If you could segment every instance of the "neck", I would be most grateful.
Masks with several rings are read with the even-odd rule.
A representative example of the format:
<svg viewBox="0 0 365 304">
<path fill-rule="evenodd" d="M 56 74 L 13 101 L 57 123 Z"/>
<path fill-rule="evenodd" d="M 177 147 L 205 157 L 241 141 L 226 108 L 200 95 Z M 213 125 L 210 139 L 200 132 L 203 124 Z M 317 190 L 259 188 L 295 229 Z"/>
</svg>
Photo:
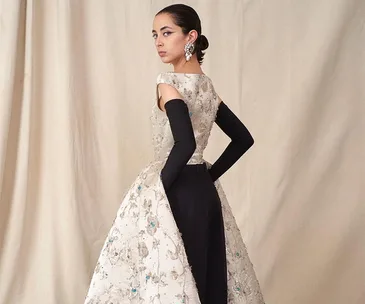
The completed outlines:
<svg viewBox="0 0 365 304">
<path fill-rule="evenodd" d="M 185 58 L 183 58 L 178 62 L 173 64 L 174 66 L 174 72 L 177 73 L 186 73 L 199 74 L 203 74 L 203 72 L 199 63 L 197 59 L 196 54 L 194 54 L 189 61 L 186 61 Z"/>
</svg>

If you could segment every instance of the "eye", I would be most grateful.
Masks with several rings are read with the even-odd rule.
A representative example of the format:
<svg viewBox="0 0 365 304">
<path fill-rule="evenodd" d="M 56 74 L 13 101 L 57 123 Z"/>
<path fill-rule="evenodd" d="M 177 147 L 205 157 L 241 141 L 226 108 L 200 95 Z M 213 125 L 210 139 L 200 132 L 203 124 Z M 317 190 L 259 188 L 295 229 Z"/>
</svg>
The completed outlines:
<svg viewBox="0 0 365 304">
<path fill-rule="evenodd" d="M 163 33 L 163 34 L 165 37 L 171 34 L 171 32 L 167 32 L 169 31 Z M 166 34 L 168 35 L 165 35 Z"/>
<path fill-rule="evenodd" d="M 157 38 L 157 34 L 153 34 L 152 36 L 155 40 Z"/>
</svg>

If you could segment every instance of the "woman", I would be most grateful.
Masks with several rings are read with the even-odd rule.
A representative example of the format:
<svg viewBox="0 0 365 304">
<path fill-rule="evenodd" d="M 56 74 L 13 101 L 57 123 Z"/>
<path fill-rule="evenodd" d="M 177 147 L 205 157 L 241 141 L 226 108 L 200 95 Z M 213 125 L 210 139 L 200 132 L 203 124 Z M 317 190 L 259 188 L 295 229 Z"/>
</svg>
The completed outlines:
<svg viewBox="0 0 365 304">
<path fill-rule="evenodd" d="M 162 61 L 174 65 L 174 72 L 160 73 L 157 78 L 157 98 L 153 105 L 151 118 L 155 159 L 139 175 L 123 199 L 115 220 L 106 240 L 97 263 L 85 303 L 91 304 L 122 303 L 182 303 L 223 304 L 264 303 L 257 279 L 232 213 L 218 179 L 252 146 L 254 140 L 247 129 L 215 92 L 212 81 L 200 70 L 205 50 L 208 46 L 208 40 L 201 32 L 200 18 L 190 6 L 175 4 L 167 7 L 157 13 L 154 19 L 152 32 L 156 47 Z M 214 122 L 233 140 L 213 165 L 204 162 L 203 155 Z"/>
</svg>

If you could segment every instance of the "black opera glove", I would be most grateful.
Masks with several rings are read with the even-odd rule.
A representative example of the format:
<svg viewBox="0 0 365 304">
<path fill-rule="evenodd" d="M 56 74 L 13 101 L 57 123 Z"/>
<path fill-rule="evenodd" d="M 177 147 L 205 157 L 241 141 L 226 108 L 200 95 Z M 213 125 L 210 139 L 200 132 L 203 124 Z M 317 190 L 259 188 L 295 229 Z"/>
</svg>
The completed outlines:
<svg viewBox="0 0 365 304">
<path fill-rule="evenodd" d="M 213 164 L 208 171 L 209 171 L 213 182 L 223 175 L 229 168 L 233 166 L 244 153 L 254 144 L 254 140 L 250 133 L 243 123 L 239 119 L 228 107 L 223 101 L 219 105 L 215 122 L 222 130 L 225 134 L 231 138 L 231 142 L 229 144 L 217 160 Z"/>
<path fill-rule="evenodd" d="M 169 189 L 193 154 L 196 148 L 196 143 L 188 108 L 185 102 L 181 99 L 173 99 L 165 102 L 165 109 L 170 125 L 174 141 L 174 145 L 161 172 L 161 179 L 166 192 Z"/>
</svg>

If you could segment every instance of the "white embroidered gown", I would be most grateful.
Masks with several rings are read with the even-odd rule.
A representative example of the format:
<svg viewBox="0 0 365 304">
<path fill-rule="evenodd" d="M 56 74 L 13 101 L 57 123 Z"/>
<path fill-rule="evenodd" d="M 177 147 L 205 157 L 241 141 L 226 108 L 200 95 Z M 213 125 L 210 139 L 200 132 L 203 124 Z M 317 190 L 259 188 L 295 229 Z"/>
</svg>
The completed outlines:
<svg viewBox="0 0 365 304">
<path fill-rule="evenodd" d="M 155 159 L 142 170 L 123 198 L 119 209 L 106 239 L 96 266 L 84 304 L 170 304 L 175 303 L 200 304 L 199 296 L 187 258 L 182 239 L 174 219 L 160 176 L 161 171 L 174 143 L 168 119 L 165 113 L 158 108 L 156 99 L 153 105 L 151 119 Z M 167 72 L 158 75 L 157 83 L 167 83 L 176 88 L 183 97 L 189 109 L 197 146 L 195 151 L 188 164 L 206 163 L 209 168 L 210 164 L 203 159 L 203 152 L 207 145 L 210 133 L 215 120 L 218 107 L 218 99 L 211 80 L 204 74 L 187 74 Z M 228 284 L 228 304 L 264 304 L 260 287 L 239 230 L 219 180 L 216 180 L 215 185 L 221 201 L 225 228 Z"/>
</svg>

